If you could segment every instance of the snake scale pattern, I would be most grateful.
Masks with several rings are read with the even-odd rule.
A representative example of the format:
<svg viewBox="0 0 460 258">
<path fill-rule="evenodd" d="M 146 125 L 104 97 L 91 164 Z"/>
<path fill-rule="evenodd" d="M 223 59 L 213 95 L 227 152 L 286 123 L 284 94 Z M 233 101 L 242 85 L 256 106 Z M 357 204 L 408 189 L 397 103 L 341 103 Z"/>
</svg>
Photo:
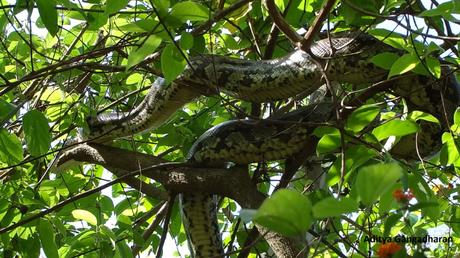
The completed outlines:
<svg viewBox="0 0 460 258">
<path fill-rule="evenodd" d="M 194 57 L 176 81 L 168 82 L 161 78 L 157 79 L 144 99 L 136 108 L 129 112 L 104 114 L 87 119 L 90 130 L 88 137 L 98 142 L 105 142 L 155 128 L 162 124 L 179 108 L 201 95 L 211 96 L 223 92 L 239 99 L 254 102 L 264 102 L 283 99 L 301 94 L 310 94 L 324 84 L 324 75 L 331 81 L 340 83 L 363 84 L 376 83 L 385 79 L 388 71 L 377 67 L 369 59 L 377 54 L 387 52 L 401 54 L 401 51 L 393 48 L 364 33 L 360 33 L 320 40 L 311 47 L 311 53 L 296 50 L 284 57 L 265 61 L 252 61 L 211 55 Z M 315 127 L 311 122 L 329 122 L 333 109 L 332 105 L 326 103 L 307 107 L 281 116 L 263 120 L 237 120 L 225 122 L 210 129 L 199 138 L 190 150 L 188 160 L 208 166 L 218 165 L 229 161 L 239 164 L 287 158 L 305 147 L 305 140 L 309 137 Z M 408 106 L 434 114 L 445 114 L 450 119 L 459 102 L 459 87 L 453 76 L 447 76 L 448 71 L 443 70 L 444 80 L 438 80 L 419 75 L 395 80 L 391 88 L 392 93 L 406 99 Z M 195 257 L 222 257 L 224 253 L 217 223 L 215 202 L 209 194 L 200 194 L 198 189 L 196 194 L 181 197 L 184 221 L 193 246 Z M 445 130 L 448 123 L 445 117 L 438 117 Z M 427 141 L 433 136 L 431 131 L 426 135 Z M 432 142 L 425 148 L 431 148 Z"/>
</svg>

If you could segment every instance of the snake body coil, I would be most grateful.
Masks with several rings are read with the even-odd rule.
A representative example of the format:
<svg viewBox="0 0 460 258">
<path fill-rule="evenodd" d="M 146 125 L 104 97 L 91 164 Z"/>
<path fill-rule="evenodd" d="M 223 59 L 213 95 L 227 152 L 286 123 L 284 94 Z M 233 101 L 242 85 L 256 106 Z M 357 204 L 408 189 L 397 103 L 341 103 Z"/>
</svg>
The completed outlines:
<svg viewBox="0 0 460 258">
<path fill-rule="evenodd" d="M 308 94 L 313 92 L 324 83 L 322 79 L 325 75 L 330 81 L 342 83 L 367 84 L 381 81 L 386 77 L 387 71 L 377 67 L 369 59 L 379 53 L 386 52 L 400 53 L 401 52 L 365 34 L 356 35 L 320 40 L 311 47 L 311 54 L 298 50 L 282 58 L 265 61 L 252 61 L 216 56 L 200 56 L 190 60 L 190 64 L 177 79 L 170 83 L 161 78 L 157 79 L 142 102 L 132 112 L 106 114 L 88 120 L 90 131 L 89 137 L 101 142 L 134 134 L 161 125 L 180 107 L 200 95 L 213 95 L 221 91 L 240 99 L 255 102 L 271 101 L 291 97 L 301 93 Z M 327 122 L 333 108 L 327 104 L 320 104 L 279 117 L 267 120 L 238 120 L 226 122 L 210 129 L 195 142 L 189 153 L 189 161 L 209 165 L 216 165 L 231 161 L 240 164 L 270 160 L 283 159 L 305 148 L 305 141 L 311 134 L 315 127 L 310 122 Z M 196 194 L 182 197 L 183 212 L 187 230 L 190 234 L 197 257 L 216 257 L 223 256 L 223 250 L 217 227 L 216 210 L 212 197 L 197 190 Z M 432 113 L 444 114 L 440 110 L 447 110 L 447 117 L 451 117 L 458 104 L 460 90 L 457 83 L 450 79 L 445 83 L 423 76 L 415 75 L 407 79 L 396 80 L 392 89 L 396 94 L 406 98 L 409 106 Z M 447 97 L 443 106 L 440 99 L 443 94 Z M 441 121 L 445 121 L 444 117 L 438 117 Z"/>
</svg>

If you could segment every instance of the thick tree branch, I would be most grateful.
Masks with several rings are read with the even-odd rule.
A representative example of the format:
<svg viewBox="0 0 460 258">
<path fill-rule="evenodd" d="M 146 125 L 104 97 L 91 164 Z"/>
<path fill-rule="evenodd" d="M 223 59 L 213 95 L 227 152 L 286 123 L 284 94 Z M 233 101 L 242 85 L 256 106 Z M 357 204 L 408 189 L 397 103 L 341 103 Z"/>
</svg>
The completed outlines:
<svg viewBox="0 0 460 258">
<path fill-rule="evenodd" d="M 213 168 L 199 168 L 186 163 L 164 163 L 164 160 L 149 155 L 108 146 L 96 144 L 82 144 L 65 153 L 59 161 L 58 165 L 62 164 L 70 160 L 75 160 L 81 162 L 87 162 L 101 165 L 110 170 L 126 171 L 125 175 L 118 175 L 123 177 L 136 171 L 138 173 L 151 178 L 159 182 L 168 190 L 175 193 L 192 193 L 199 189 L 202 191 L 228 197 L 233 199 L 239 203 L 243 208 L 252 209 L 257 209 L 262 203 L 266 197 L 258 191 L 256 187 L 252 182 L 247 172 L 241 167 L 235 167 L 231 169 Z M 301 252 L 297 249 L 294 241 L 267 230 L 262 227 L 257 227 L 275 252 L 279 257 L 295 257 Z M 160 170 L 158 167 L 159 163 L 163 163 Z"/>
</svg>

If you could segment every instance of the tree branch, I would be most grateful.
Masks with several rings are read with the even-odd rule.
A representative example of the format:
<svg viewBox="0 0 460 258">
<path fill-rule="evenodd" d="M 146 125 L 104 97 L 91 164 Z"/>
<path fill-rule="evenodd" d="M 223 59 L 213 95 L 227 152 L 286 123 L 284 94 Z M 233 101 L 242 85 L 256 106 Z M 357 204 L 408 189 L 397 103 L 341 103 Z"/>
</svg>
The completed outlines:
<svg viewBox="0 0 460 258">
<path fill-rule="evenodd" d="M 176 193 L 192 193 L 199 189 L 204 192 L 228 197 L 233 199 L 239 203 L 242 208 L 251 209 L 257 209 L 262 203 L 266 197 L 258 191 L 256 185 L 253 184 L 247 172 L 241 167 L 235 167 L 230 169 L 214 168 L 204 168 L 196 167 L 188 163 L 165 163 L 164 160 L 149 155 L 108 146 L 96 144 L 82 144 L 67 152 L 60 159 L 57 164 L 60 165 L 70 160 L 75 160 L 81 162 L 87 162 L 102 165 L 111 171 L 116 170 L 126 172 L 122 177 L 139 174 L 149 177 L 159 182 L 169 191 Z M 278 257 L 296 257 L 300 251 L 296 246 L 295 241 L 269 231 L 262 227 L 258 226 L 259 230 L 270 245 Z"/>
<path fill-rule="evenodd" d="M 292 28 L 285 20 L 279 11 L 275 4 L 273 0 L 266 0 L 266 2 L 265 2 L 268 12 L 273 20 L 274 24 L 278 27 L 279 30 L 283 32 L 286 36 L 292 43 L 296 44 L 302 40 L 302 37 L 298 34 Z"/>
<path fill-rule="evenodd" d="M 305 50 L 303 51 L 309 52 L 309 51 L 314 39 L 314 37 L 320 30 L 322 26 L 323 21 L 326 19 L 333 7 L 336 1 L 337 0 L 327 0 L 326 2 L 315 19 L 313 23 L 308 30 L 303 39 L 300 43 L 300 49 Z"/>
</svg>

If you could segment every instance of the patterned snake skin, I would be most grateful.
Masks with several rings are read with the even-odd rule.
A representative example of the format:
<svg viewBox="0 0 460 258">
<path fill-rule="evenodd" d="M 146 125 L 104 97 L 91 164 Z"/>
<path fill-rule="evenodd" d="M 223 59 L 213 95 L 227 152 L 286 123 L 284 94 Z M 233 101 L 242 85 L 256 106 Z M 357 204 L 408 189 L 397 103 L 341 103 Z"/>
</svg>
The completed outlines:
<svg viewBox="0 0 460 258">
<path fill-rule="evenodd" d="M 384 80 L 388 71 L 378 68 L 368 60 L 379 53 L 385 52 L 402 53 L 366 34 L 354 35 L 321 40 L 312 46 L 311 54 L 298 50 L 282 58 L 265 61 L 252 61 L 216 56 L 200 56 L 190 60 L 190 64 L 177 79 L 169 83 L 160 77 L 156 80 L 148 94 L 140 104 L 130 112 L 105 114 L 88 119 L 90 131 L 89 138 L 99 142 L 103 142 L 126 136 L 157 127 L 163 123 L 178 109 L 200 95 L 214 95 L 222 91 L 239 99 L 255 102 L 262 102 L 283 99 L 300 94 L 309 94 L 315 91 L 325 82 L 321 79 L 325 75 L 331 81 L 342 83 L 363 84 L 375 83 Z M 305 141 L 311 134 L 315 126 L 312 122 L 323 123 L 329 121 L 332 108 L 329 104 L 314 105 L 277 117 L 265 120 L 240 120 L 228 121 L 210 129 L 199 138 L 190 150 L 188 160 L 208 166 L 218 165 L 229 161 L 239 164 L 287 158 L 305 147 Z M 445 80 L 437 80 L 418 75 L 395 81 L 391 88 L 394 94 L 405 98 L 409 107 L 435 114 L 443 114 L 446 110 L 446 117 L 450 118 L 458 105 L 460 88 L 452 76 L 445 76 L 449 71 L 443 71 Z M 195 257 L 222 257 L 224 254 L 217 225 L 216 208 L 212 196 L 197 192 L 196 194 L 181 197 L 184 221 L 193 246 Z M 432 148 L 432 131 L 426 134 L 427 148 Z M 444 116 L 438 118 L 445 129 L 448 124 Z M 441 102 L 441 93 L 446 99 Z M 440 132 L 437 126 L 434 131 Z"/>
</svg>

